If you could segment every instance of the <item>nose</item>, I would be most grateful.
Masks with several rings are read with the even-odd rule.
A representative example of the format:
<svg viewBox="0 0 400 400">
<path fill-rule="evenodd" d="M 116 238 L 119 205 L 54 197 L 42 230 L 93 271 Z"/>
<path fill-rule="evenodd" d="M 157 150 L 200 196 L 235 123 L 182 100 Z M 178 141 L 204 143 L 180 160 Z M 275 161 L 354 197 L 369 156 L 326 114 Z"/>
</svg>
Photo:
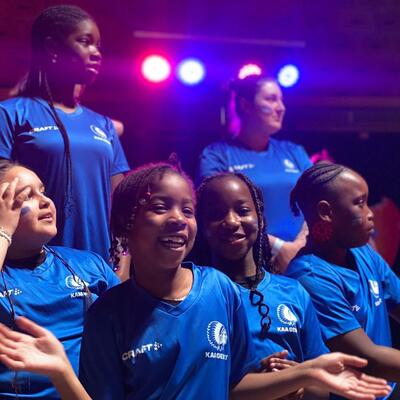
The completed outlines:
<svg viewBox="0 0 400 400">
<path fill-rule="evenodd" d="M 181 230 L 185 228 L 187 224 L 186 219 L 182 211 L 180 210 L 172 210 L 171 214 L 168 220 L 168 224 L 169 226 L 175 228 L 173 229 Z"/>
<path fill-rule="evenodd" d="M 40 208 L 48 208 L 51 203 L 51 199 L 44 194 L 41 194 L 40 203 L 39 202 Z"/>
<path fill-rule="evenodd" d="M 368 207 L 368 210 L 367 219 L 371 221 L 374 219 L 374 214 L 372 210 L 370 210 L 372 209 Z"/>
<path fill-rule="evenodd" d="M 98 46 L 94 44 L 91 47 L 91 52 L 90 56 L 91 60 L 99 62 L 103 61 L 102 60 L 102 54 Z"/>
<path fill-rule="evenodd" d="M 229 212 L 225 217 L 222 222 L 222 226 L 227 229 L 235 230 L 239 227 L 240 223 L 235 212 Z"/>
<path fill-rule="evenodd" d="M 282 99 L 278 101 L 278 105 L 277 109 L 279 112 L 284 113 L 286 109 Z"/>
</svg>

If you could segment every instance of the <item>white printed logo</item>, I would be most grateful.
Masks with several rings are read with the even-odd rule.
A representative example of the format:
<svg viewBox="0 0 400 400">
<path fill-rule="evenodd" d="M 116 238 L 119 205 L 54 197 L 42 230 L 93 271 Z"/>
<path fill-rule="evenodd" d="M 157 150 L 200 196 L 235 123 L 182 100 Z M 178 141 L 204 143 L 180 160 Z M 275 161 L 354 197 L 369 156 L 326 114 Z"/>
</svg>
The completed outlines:
<svg viewBox="0 0 400 400">
<path fill-rule="evenodd" d="M 85 285 L 88 286 L 88 283 L 81 280 L 78 276 L 74 275 L 70 275 L 65 278 L 65 283 L 68 288 L 76 290 L 80 290 L 84 289 Z"/>
<path fill-rule="evenodd" d="M 51 131 L 58 130 L 60 129 L 56 126 L 52 125 L 51 126 L 35 127 L 30 130 L 30 132 L 35 133 L 47 131 Z"/>
<path fill-rule="evenodd" d="M 225 345 L 226 345 L 228 338 L 227 331 L 224 325 L 221 323 L 217 321 L 212 321 L 208 324 L 207 331 L 207 338 L 211 346 L 215 348 L 215 349 L 219 351 L 223 351 Z"/>
<path fill-rule="evenodd" d="M 292 161 L 288 159 L 284 159 L 283 162 L 285 168 L 285 172 L 295 173 L 299 173 L 300 172 L 293 162 Z"/>
<path fill-rule="evenodd" d="M 135 359 L 138 355 L 143 354 L 147 352 L 154 351 L 158 351 L 162 348 L 162 344 L 156 341 L 154 343 L 146 344 L 139 347 L 135 349 L 130 350 L 122 354 L 122 361 L 125 361 L 129 359 Z"/>
<path fill-rule="evenodd" d="M 277 308 L 277 315 L 279 320 L 283 323 L 288 325 L 293 326 L 297 323 L 297 318 L 290 309 L 286 305 L 282 304 L 280 304 Z"/>
<path fill-rule="evenodd" d="M 379 286 L 377 281 L 373 280 L 369 280 L 370 288 L 371 293 L 377 298 L 379 297 Z"/>
<path fill-rule="evenodd" d="M 98 127 L 94 125 L 90 125 L 90 128 L 95 135 L 93 137 L 94 139 L 102 141 L 108 144 L 111 144 L 107 136 L 103 130 Z"/>
<path fill-rule="evenodd" d="M 248 169 L 253 169 L 255 166 L 256 165 L 251 163 L 247 163 L 245 164 L 229 166 L 228 168 L 229 172 L 242 171 Z"/>
<path fill-rule="evenodd" d="M 0 292 L 0 298 L 8 297 L 12 295 L 16 296 L 22 293 L 22 292 L 23 291 L 18 288 L 14 288 L 7 290 L 2 291 L 4 292 Z"/>
</svg>

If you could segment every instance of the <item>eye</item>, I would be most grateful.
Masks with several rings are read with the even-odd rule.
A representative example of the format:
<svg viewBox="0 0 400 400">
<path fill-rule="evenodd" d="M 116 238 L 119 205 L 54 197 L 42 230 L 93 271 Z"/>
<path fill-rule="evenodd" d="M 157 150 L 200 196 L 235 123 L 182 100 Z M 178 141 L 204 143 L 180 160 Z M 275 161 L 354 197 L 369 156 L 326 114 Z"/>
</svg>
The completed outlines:
<svg viewBox="0 0 400 400">
<path fill-rule="evenodd" d="M 151 210 L 158 214 L 161 214 L 167 211 L 167 209 L 166 205 L 160 203 L 158 204 L 154 204 L 151 206 Z"/>
<path fill-rule="evenodd" d="M 242 207 L 238 210 L 238 214 L 241 216 L 246 216 L 250 214 L 252 210 L 248 207 Z"/>
<path fill-rule="evenodd" d="M 188 207 L 184 207 L 182 210 L 185 216 L 190 218 L 194 216 L 194 210 L 192 208 Z"/>
<path fill-rule="evenodd" d="M 86 46 L 89 46 L 91 42 L 89 38 L 87 37 L 82 37 L 78 39 L 78 42 Z"/>
</svg>

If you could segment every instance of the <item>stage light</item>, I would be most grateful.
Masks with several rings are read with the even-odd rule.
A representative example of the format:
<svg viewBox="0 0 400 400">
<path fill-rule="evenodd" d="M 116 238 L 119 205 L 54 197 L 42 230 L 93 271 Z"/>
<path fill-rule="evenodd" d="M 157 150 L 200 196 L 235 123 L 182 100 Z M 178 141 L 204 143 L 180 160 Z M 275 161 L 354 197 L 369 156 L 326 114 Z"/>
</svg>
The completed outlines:
<svg viewBox="0 0 400 400">
<path fill-rule="evenodd" d="M 150 55 L 144 59 L 142 64 L 141 71 L 145 79 L 151 82 L 155 83 L 159 83 L 166 80 L 170 76 L 171 72 L 171 68 L 170 64 L 166 58 L 162 56 L 158 55 Z"/>
<path fill-rule="evenodd" d="M 199 60 L 191 58 L 192 59 L 186 59 L 179 63 L 177 71 L 177 75 L 179 80 L 183 83 L 187 85 L 195 85 L 199 83 L 204 79 L 205 73 L 205 69 L 203 64 Z"/>
<path fill-rule="evenodd" d="M 282 87 L 290 87 L 296 84 L 299 78 L 299 72 L 298 68 L 294 65 L 289 64 L 291 65 L 286 65 L 282 67 L 278 73 L 278 81 Z"/>
<path fill-rule="evenodd" d="M 241 67 L 239 71 L 238 76 L 239 79 L 243 79 L 247 77 L 247 76 L 256 75 L 260 75 L 262 74 L 262 70 L 258 65 L 254 64 L 247 64 L 242 67 Z"/>
</svg>

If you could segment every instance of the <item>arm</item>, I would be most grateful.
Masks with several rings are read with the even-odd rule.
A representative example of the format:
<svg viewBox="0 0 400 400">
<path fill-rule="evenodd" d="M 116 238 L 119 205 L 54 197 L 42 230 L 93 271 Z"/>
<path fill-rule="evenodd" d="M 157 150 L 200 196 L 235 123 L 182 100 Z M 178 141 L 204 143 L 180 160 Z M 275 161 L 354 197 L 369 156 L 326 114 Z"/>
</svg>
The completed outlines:
<svg viewBox="0 0 400 400">
<path fill-rule="evenodd" d="M 392 381 L 400 381 L 400 351 L 393 348 L 374 344 L 366 334 L 363 329 L 359 328 L 348 333 L 334 337 L 327 342 L 327 344 L 331 351 L 341 351 L 362 357 L 368 360 L 368 366 L 366 369 L 367 372 Z"/>
<path fill-rule="evenodd" d="M 295 257 L 299 250 L 305 246 L 306 242 L 306 237 L 308 233 L 308 228 L 306 223 L 304 221 L 302 228 L 298 234 L 295 240 L 291 242 L 282 240 L 270 234 L 268 236 L 271 246 L 271 251 L 273 256 L 273 260 L 274 266 L 278 273 L 284 273 L 287 267 L 291 260 Z"/>
<path fill-rule="evenodd" d="M 53 334 L 29 320 L 23 317 L 19 317 L 16 321 L 18 327 L 29 334 L 20 333 L 0 324 L 0 360 L 9 368 L 16 371 L 28 371 L 48 376 L 51 380 L 63 400 L 91 400 L 76 376 L 70 364 L 62 345 Z"/>
<path fill-rule="evenodd" d="M 360 358 L 339 353 L 331 353 L 278 372 L 263 374 L 249 374 L 245 376 L 235 388 L 231 391 L 231 399 L 244 399 L 248 400 L 275 399 L 294 391 L 302 387 L 314 386 L 326 389 L 341 396 L 351 399 L 365 400 L 369 399 L 372 400 L 377 396 L 383 396 L 389 393 L 390 389 L 383 380 L 366 375 L 353 368 L 364 368 L 367 362 Z"/>
<path fill-rule="evenodd" d="M 121 174 L 117 174 L 111 177 L 111 188 L 112 192 L 113 192 L 119 183 L 123 180 L 124 176 L 122 173 Z"/>
</svg>

